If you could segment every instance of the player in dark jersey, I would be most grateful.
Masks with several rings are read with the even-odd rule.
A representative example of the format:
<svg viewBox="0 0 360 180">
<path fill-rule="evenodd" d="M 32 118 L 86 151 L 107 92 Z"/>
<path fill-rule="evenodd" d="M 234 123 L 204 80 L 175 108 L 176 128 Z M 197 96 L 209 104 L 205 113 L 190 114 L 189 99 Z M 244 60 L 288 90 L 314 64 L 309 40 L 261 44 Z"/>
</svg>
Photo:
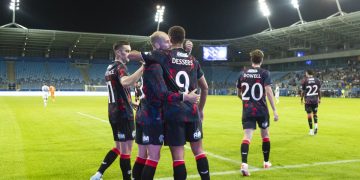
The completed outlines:
<svg viewBox="0 0 360 180">
<path fill-rule="evenodd" d="M 249 148 L 250 142 L 257 123 L 261 130 L 261 134 L 263 142 L 262 147 L 264 159 L 263 168 L 270 168 L 271 164 L 269 160 L 270 150 L 269 127 L 269 113 L 266 101 L 266 96 L 267 96 L 272 108 L 274 116 L 274 120 L 277 121 L 278 119 L 278 115 L 275 107 L 274 98 L 273 92 L 271 88 L 271 80 L 269 71 L 261 68 L 261 63 L 262 65 L 264 55 L 261 50 L 255 50 L 250 53 L 252 67 L 248 69 L 244 69 L 239 78 L 237 83 L 238 93 L 238 97 L 242 100 L 243 104 L 242 121 L 244 131 L 244 135 L 243 140 L 241 146 L 241 154 L 242 158 L 241 171 L 244 176 L 250 176 L 248 168 L 247 159 Z"/>
<path fill-rule="evenodd" d="M 136 143 L 138 144 L 139 150 L 138 157 L 133 169 L 133 175 L 134 179 L 140 179 L 144 180 L 149 179 L 153 179 L 157 164 L 160 158 L 160 150 L 162 146 L 164 138 L 164 130 L 162 114 L 162 107 L 165 101 L 172 102 L 188 101 L 195 104 L 199 97 L 195 92 L 195 91 L 188 94 L 180 94 L 182 93 L 168 91 L 167 87 L 163 78 L 163 69 L 159 64 L 151 63 L 146 63 L 143 75 L 143 85 L 142 90 L 144 94 L 136 114 Z M 169 38 L 165 36 L 164 39 L 152 38 L 161 32 L 155 32 L 151 37 L 151 43 L 154 49 L 166 49 L 170 48 L 170 43 Z M 138 54 L 140 59 L 142 57 Z"/>
<path fill-rule="evenodd" d="M 308 122 L 310 130 L 309 135 L 313 135 L 317 134 L 318 130 L 318 116 L 317 118 L 318 104 L 319 104 L 321 99 L 321 94 L 320 92 L 321 84 L 318 78 L 313 77 L 314 73 L 315 72 L 311 70 L 307 70 L 305 75 L 306 75 L 305 79 L 302 81 L 301 85 L 302 89 L 301 94 L 301 104 L 303 104 L 303 100 L 305 96 L 305 110 L 307 113 L 308 118 Z M 312 117 L 314 120 L 314 128 L 313 130 L 312 121 Z"/>
<path fill-rule="evenodd" d="M 130 76 L 127 70 L 126 63 L 129 61 L 127 57 L 131 49 L 129 42 L 120 41 L 113 44 L 113 49 L 115 56 L 115 61 L 106 68 L 105 78 L 109 93 L 108 104 L 108 113 L 109 121 L 111 126 L 116 147 L 108 152 L 96 174 L 91 177 L 91 180 L 96 180 L 101 179 L 105 171 L 119 155 L 120 157 L 120 166 L 124 180 L 131 180 L 131 169 L 130 158 L 134 136 L 135 138 L 134 123 L 133 108 L 130 91 L 129 87 L 139 80 L 143 71 L 143 65 L 134 73 Z"/>
<path fill-rule="evenodd" d="M 186 33 L 184 28 L 180 26 L 173 26 L 167 31 L 172 44 L 172 50 L 171 63 L 166 64 L 169 70 L 169 82 L 174 85 L 172 89 L 175 91 L 183 88 L 184 91 L 187 92 L 187 83 L 190 90 L 199 88 L 201 89 L 200 96 L 200 102 L 197 104 L 179 104 L 173 107 L 164 108 L 166 125 L 166 134 L 165 139 L 169 146 L 172 154 L 173 161 L 174 179 L 186 179 L 186 170 L 184 158 L 184 150 L 185 140 L 189 142 L 197 164 L 197 170 L 202 180 L 206 180 L 210 179 L 209 164 L 202 146 L 203 130 L 202 132 L 203 110 L 205 105 L 208 92 L 208 86 L 204 74 L 198 61 L 192 55 L 186 56 L 182 45 L 185 40 L 185 35 Z M 177 108 L 184 111 L 184 117 L 181 119 L 177 119 L 173 117 L 175 113 L 174 110 Z M 183 81 L 181 81 L 181 76 L 184 75 Z M 167 117 L 166 116 L 167 111 L 169 113 Z M 177 114 L 182 114 L 181 111 Z M 183 134 L 178 132 L 185 132 Z M 189 78 L 187 79 L 187 74 Z"/>
<path fill-rule="evenodd" d="M 157 63 L 161 65 L 164 71 L 164 78 L 168 88 L 174 92 L 188 93 L 190 91 L 196 90 L 199 82 L 200 89 L 202 89 L 200 103 L 201 112 L 199 115 L 199 109 L 197 104 L 182 102 L 164 102 L 164 117 L 166 125 L 165 141 L 171 146 L 174 163 L 173 162 L 175 179 L 186 179 L 186 171 L 184 161 L 184 145 L 186 141 L 190 141 L 193 147 L 197 147 L 192 151 L 195 153 L 202 152 L 196 155 L 198 170 L 201 171 L 202 177 L 209 177 L 209 173 L 207 159 L 202 149 L 200 141 L 202 137 L 202 130 L 200 118 L 205 103 L 207 92 L 207 85 L 199 64 L 194 57 L 187 54 L 187 52 L 182 49 L 182 43 L 185 37 L 183 34 L 183 38 L 178 42 L 174 43 L 175 49 L 167 51 L 156 51 L 141 53 L 142 59 L 145 60 L 146 64 L 153 63 Z M 160 39 L 166 37 L 166 33 L 156 33 L 158 34 L 152 38 L 158 38 Z M 132 53 L 129 54 L 130 59 L 138 59 L 139 53 L 134 52 L 134 58 L 131 58 Z"/>
</svg>

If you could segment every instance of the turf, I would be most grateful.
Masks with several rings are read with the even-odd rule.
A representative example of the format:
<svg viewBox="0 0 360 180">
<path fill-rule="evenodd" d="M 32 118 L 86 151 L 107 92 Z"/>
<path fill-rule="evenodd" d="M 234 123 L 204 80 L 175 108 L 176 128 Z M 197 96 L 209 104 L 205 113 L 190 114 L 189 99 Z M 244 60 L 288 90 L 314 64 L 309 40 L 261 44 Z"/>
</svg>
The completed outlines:
<svg viewBox="0 0 360 180">
<path fill-rule="evenodd" d="M 50 102 L 47 108 L 43 107 L 41 97 L 0 97 L 0 179 L 88 179 L 97 169 L 109 149 L 113 147 L 111 128 L 107 122 L 107 97 L 57 97 L 56 102 Z M 281 102 L 277 105 L 280 118 L 279 122 L 271 122 L 270 128 L 271 152 L 270 158 L 273 164 L 273 169 L 269 170 L 256 169 L 251 172 L 251 179 L 341 179 L 360 179 L 360 146 L 358 140 L 360 136 L 359 130 L 360 124 L 360 99 L 346 99 L 324 98 L 319 107 L 319 134 L 315 136 L 309 136 L 306 114 L 299 98 L 287 97 L 281 97 Z M 208 154 L 212 179 L 239 179 L 243 178 L 239 172 L 239 166 L 241 161 L 240 150 L 240 145 L 242 137 L 241 114 L 241 102 L 236 96 L 210 96 L 205 108 L 204 133 L 204 147 Z M 251 143 L 248 162 L 253 168 L 261 168 L 263 159 L 261 149 L 261 139 L 257 130 Z M 156 175 L 156 178 L 172 178 L 172 165 L 171 158 L 168 148 L 164 146 Z M 186 150 L 186 165 L 189 179 L 197 175 L 195 160 L 190 150 Z M 104 179 L 120 179 L 121 175 L 118 160 L 105 172 Z M 137 147 L 134 143 L 132 161 L 136 158 Z"/>
</svg>

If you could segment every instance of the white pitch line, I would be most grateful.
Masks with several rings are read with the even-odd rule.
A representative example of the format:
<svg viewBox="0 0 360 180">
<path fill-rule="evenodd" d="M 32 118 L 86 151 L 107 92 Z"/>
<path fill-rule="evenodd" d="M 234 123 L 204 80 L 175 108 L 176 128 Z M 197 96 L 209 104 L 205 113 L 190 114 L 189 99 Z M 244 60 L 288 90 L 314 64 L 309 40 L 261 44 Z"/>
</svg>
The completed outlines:
<svg viewBox="0 0 360 180">
<path fill-rule="evenodd" d="M 205 150 L 205 154 L 213 157 L 218 159 L 226 161 L 231 162 L 235 164 L 240 165 L 241 163 L 242 162 L 238 161 L 228 158 L 222 156 L 206 151 Z M 186 149 L 190 149 L 190 150 L 192 149 L 188 146 L 185 146 Z"/>
<path fill-rule="evenodd" d="M 79 114 L 83 116 L 98 120 L 105 123 L 110 123 L 108 121 L 94 116 L 87 114 L 82 113 L 80 112 L 76 112 Z"/>
<path fill-rule="evenodd" d="M 319 162 L 308 164 L 287 165 L 281 166 L 274 166 L 269 169 L 257 168 L 249 168 L 250 172 L 265 171 L 275 170 L 280 169 L 289 169 L 300 168 L 316 166 L 327 165 L 342 164 L 347 163 L 351 163 L 360 162 L 360 159 L 355 159 L 351 160 L 344 160 L 325 162 Z M 213 176 L 225 175 L 234 174 L 239 174 L 241 173 L 240 168 L 239 170 L 233 171 L 215 172 L 210 172 L 210 175 Z M 187 177 L 188 179 L 199 178 L 199 175 L 197 174 L 195 175 L 188 175 Z M 156 180 L 171 180 L 174 178 L 172 177 L 167 177 L 163 178 L 156 178 Z"/>
</svg>

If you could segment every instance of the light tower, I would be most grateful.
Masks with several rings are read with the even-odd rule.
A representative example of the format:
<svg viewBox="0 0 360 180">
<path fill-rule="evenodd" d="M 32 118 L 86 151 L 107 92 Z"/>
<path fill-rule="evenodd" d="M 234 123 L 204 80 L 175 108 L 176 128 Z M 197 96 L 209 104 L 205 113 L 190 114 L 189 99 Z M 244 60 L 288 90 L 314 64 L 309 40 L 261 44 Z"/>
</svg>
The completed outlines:
<svg viewBox="0 0 360 180">
<path fill-rule="evenodd" d="M 299 9 L 299 1 L 297 0 L 291 0 L 291 3 L 296 10 L 297 10 L 299 17 L 300 20 L 297 22 L 291 25 L 292 26 L 300 24 L 304 24 L 305 22 L 302 17 L 301 13 Z"/>
<path fill-rule="evenodd" d="M 263 15 L 264 16 L 266 17 L 269 27 L 269 28 L 264 31 L 268 30 L 272 31 L 273 29 L 270 22 L 269 18 L 270 14 L 270 11 L 267 5 L 265 0 L 258 0 L 260 7 L 260 9 Z"/>
<path fill-rule="evenodd" d="M 329 18 L 337 16 L 343 16 L 345 13 L 346 15 L 346 13 L 342 11 L 341 4 L 340 6 L 339 0 L 336 0 L 336 1 L 338 12 L 328 17 Z"/>
<path fill-rule="evenodd" d="M 157 22 L 157 31 L 159 31 L 159 27 L 161 22 L 163 21 L 163 17 L 165 8 L 165 6 L 156 5 L 158 6 L 156 7 L 157 9 L 155 17 L 155 22 Z"/>
<path fill-rule="evenodd" d="M 12 22 L 8 24 L 6 24 L 2 26 L 0 26 L 0 28 L 7 27 L 15 26 L 16 27 L 20 28 L 27 29 L 27 28 L 19 24 L 15 23 L 16 11 L 20 9 L 20 0 L 11 0 L 10 3 L 9 7 L 11 11 L 12 10 L 13 11 Z"/>
</svg>

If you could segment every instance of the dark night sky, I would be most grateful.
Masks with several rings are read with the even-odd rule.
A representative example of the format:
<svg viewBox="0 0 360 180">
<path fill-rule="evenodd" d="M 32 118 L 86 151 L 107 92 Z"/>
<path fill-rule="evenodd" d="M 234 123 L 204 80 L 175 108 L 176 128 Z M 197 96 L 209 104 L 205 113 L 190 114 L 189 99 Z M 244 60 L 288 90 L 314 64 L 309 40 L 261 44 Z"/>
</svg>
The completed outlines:
<svg viewBox="0 0 360 180">
<path fill-rule="evenodd" d="M 259 9 L 257 0 L 168 0 L 164 1 L 144 0 L 21 0 L 21 9 L 17 13 L 16 22 L 28 28 L 72 31 L 140 35 L 150 35 L 156 28 L 156 24 L 154 18 L 156 4 L 161 3 L 166 6 L 164 20 L 160 27 L 161 30 L 166 31 L 171 25 L 182 25 L 187 31 L 187 37 L 195 39 L 218 39 L 239 37 L 260 32 L 268 27 L 266 20 L 261 14 Z M 274 28 L 288 26 L 299 20 L 296 10 L 291 5 L 289 0 L 267 0 L 270 10 L 272 13 L 270 20 Z M 311 21 L 325 18 L 338 11 L 335 0 L 299 0 L 302 14 L 305 21 Z M 8 7 L 9 0 L 0 0 L 0 25 L 11 22 L 12 14 Z M 348 12 L 360 11 L 360 0 L 340 0 L 343 11 Z"/>
</svg>

